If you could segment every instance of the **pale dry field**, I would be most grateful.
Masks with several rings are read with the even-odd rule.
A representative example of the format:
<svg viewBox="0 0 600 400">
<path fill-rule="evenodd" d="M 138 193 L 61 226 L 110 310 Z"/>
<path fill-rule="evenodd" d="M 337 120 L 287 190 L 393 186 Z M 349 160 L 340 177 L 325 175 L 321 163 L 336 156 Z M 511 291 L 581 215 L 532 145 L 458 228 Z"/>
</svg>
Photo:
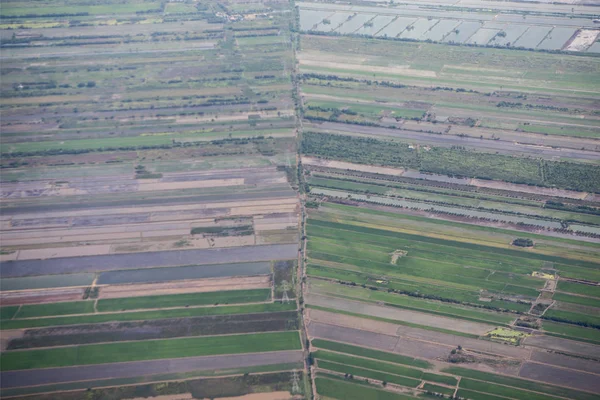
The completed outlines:
<svg viewBox="0 0 600 400">
<path fill-rule="evenodd" d="M 174 294 L 193 293 L 213 292 L 229 290 L 241 290 L 265 288 L 271 287 L 270 276 L 253 276 L 251 277 L 237 277 L 227 278 L 205 279 L 186 281 L 179 281 L 163 283 L 143 284 L 113 285 L 104 286 L 100 285 L 100 290 L 99 299 L 120 298 Z"/>
<path fill-rule="evenodd" d="M 400 169 L 358 164 L 340 161 L 321 159 L 312 157 L 302 156 L 302 164 L 310 165 L 347 170 L 359 171 L 363 172 L 384 174 L 386 175 L 401 176 L 405 171 L 404 169 Z"/>
</svg>

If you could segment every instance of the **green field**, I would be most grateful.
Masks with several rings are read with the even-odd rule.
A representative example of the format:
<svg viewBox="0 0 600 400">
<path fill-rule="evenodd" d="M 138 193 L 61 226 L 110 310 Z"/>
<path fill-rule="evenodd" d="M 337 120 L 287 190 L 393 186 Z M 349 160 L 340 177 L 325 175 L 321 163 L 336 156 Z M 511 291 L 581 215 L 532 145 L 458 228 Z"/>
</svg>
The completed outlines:
<svg viewBox="0 0 600 400">
<path fill-rule="evenodd" d="M 357 377 L 361 377 L 395 384 L 414 388 L 420 384 L 420 380 L 408 378 L 392 374 L 379 372 L 368 369 L 359 368 L 345 364 L 339 364 L 337 363 L 319 360 L 318 363 L 318 367 L 325 370 L 347 374 L 350 374 Z"/>
<path fill-rule="evenodd" d="M 46 304 L 22 305 L 14 319 L 19 319 L 51 316 L 75 314 L 87 314 L 94 313 L 94 301 L 78 301 L 76 302 L 65 302 Z"/>
<path fill-rule="evenodd" d="M 89 324 L 117 321 L 133 321 L 150 320 L 172 318 L 181 318 L 212 315 L 222 315 L 266 312 L 287 311 L 296 309 L 295 304 L 268 303 L 264 304 L 259 304 L 232 306 L 206 307 L 196 308 L 183 308 L 166 310 L 112 313 L 81 316 L 42 318 L 44 319 L 13 320 L 3 321 L 0 327 L 3 330 L 70 325 Z"/>
<path fill-rule="evenodd" d="M 362 400 L 367 399 L 390 400 L 404 400 L 415 399 L 415 397 L 385 391 L 349 382 L 342 381 L 338 379 L 333 379 L 321 377 L 317 377 L 315 381 L 317 393 L 327 398 L 331 398 L 343 400 Z"/>
<path fill-rule="evenodd" d="M 469 382 L 474 382 L 471 380 L 477 380 L 483 383 L 484 387 L 490 387 L 490 390 L 496 390 L 491 388 L 500 385 L 509 386 L 515 388 L 529 390 L 550 395 L 560 396 L 582 400 L 591 400 L 596 398 L 595 395 L 570 389 L 563 388 L 556 386 L 544 384 L 522 379 L 510 377 L 458 367 L 449 367 L 442 370 L 444 372 L 460 376 L 464 378 L 472 378 L 470 379 L 465 379 Z M 462 387 L 462 378 L 460 386 Z M 500 391 L 505 389 L 496 389 Z"/>
<path fill-rule="evenodd" d="M 11 352 L 3 354 L 3 362 L 1 367 L 2 371 L 38 368 L 60 367 L 78 365 L 84 365 L 146 360 L 225 354 L 246 353 L 298 349 L 302 348 L 298 332 L 286 332 L 190 338 L 186 338 L 163 340 L 152 340 L 123 343 L 101 344 L 51 349 Z"/>
<path fill-rule="evenodd" d="M 97 306 L 98 312 L 106 312 L 125 311 L 141 309 L 179 307 L 210 305 L 221 305 L 243 303 L 264 302 L 270 299 L 271 289 L 257 289 L 251 290 L 227 291 L 156 296 L 150 296 L 116 299 L 107 299 L 99 300 Z"/>
<path fill-rule="evenodd" d="M 346 344 L 342 343 L 319 339 L 313 339 L 311 343 L 314 346 L 321 349 L 363 357 L 400 364 L 421 368 L 429 368 L 433 365 L 426 361 L 400 355 L 370 349 Z"/>
<path fill-rule="evenodd" d="M 586 296 L 590 296 L 600 298 L 600 289 L 598 286 L 581 284 L 576 283 L 562 280 L 560 280 L 557 286 L 557 290 Z"/>
<path fill-rule="evenodd" d="M 396 364 L 392 364 L 385 362 L 350 356 L 337 353 L 328 352 L 323 350 L 318 350 L 313 355 L 314 359 L 328 361 L 337 365 L 335 366 L 337 372 L 344 372 L 353 373 L 349 371 L 343 371 L 344 366 L 348 367 L 353 366 L 374 371 L 378 371 L 410 378 L 414 380 L 419 380 L 423 379 L 428 381 L 446 384 L 456 385 L 456 379 L 452 377 L 426 372 L 416 369 Z"/>
</svg>

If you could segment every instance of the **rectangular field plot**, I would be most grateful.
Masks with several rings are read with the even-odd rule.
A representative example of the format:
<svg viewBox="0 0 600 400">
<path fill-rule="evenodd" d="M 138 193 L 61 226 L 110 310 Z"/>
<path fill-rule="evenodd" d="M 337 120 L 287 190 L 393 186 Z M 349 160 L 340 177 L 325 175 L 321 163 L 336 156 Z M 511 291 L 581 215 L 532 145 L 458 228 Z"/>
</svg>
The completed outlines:
<svg viewBox="0 0 600 400">
<path fill-rule="evenodd" d="M 271 267 L 269 262 L 255 262 L 252 263 L 218 264 L 211 265 L 157 268 L 138 270 L 113 271 L 100 274 L 97 284 L 101 285 L 112 284 L 123 284 L 140 283 L 163 282 L 181 280 L 210 278 L 236 276 L 263 275 L 271 273 Z"/>
<path fill-rule="evenodd" d="M 493 29 L 481 28 L 466 41 L 466 43 L 470 44 L 485 45 L 500 32 L 500 29 Z"/>
<path fill-rule="evenodd" d="M 54 275 L 16 278 L 4 278 L 0 280 L 0 291 L 26 290 L 31 289 L 56 288 L 61 287 L 73 287 L 90 285 L 94 281 L 95 274 L 91 273 L 84 273 L 82 274 Z"/>
<path fill-rule="evenodd" d="M 30 275 L 75 273 L 76 272 L 93 272 L 160 267 L 195 265 L 202 264 L 252 262 L 274 259 L 292 259 L 296 257 L 297 249 L 296 244 L 288 245 L 266 245 L 219 249 L 208 249 L 177 251 L 169 251 L 91 256 L 63 258 L 55 258 L 47 260 L 34 260 L 3 262 L 0 266 L 0 271 L 4 277 L 18 277 Z"/>
<path fill-rule="evenodd" d="M 363 24 L 369 21 L 376 16 L 373 14 L 356 14 L 349 20 L 343 23 L 340 27 L 334 30 L 342 34 L 352 34 L 358 29 L 363 26 Z"/>
<path fill-rule="evenodd" d="M 418 39 L 422 37 L 426 32 L 440 21 L 437 19 L 423 19 L 419 19 L 411 25 L 398 36 L 400 38 L 414 39 Z"/>
<path fill-rule="evenodd" d="M 481 22 L 465 21 L 460 24 L 449 34 L 444 38 L 443 42 L 450 43 L 462 43 L 466 41 L 481 28 L 483 24 Z"/>
<path fill-rule="evenodd" d="M 393 16 L 378 15 L 371 21 L 369 26 L 362 26 L 354 33 L 364 35 L 370 35 L 374 36 L 378 32 L 390 23 L 394 18 Z"/>
<path fill-rule="evenodd" d="M 417 20 L 416 18 L 403 17 L 399 17 L 386 26 L 375 35 L 378 37 L 387 37 L 391 38 L 396 37 L 399 33 L 403 32 L 406 28 Z"/>
<path fill-rule="evenodd" d="M 600 42 L 597 41 L 589 47 L 586 51 L 586 52 L 591 53 L 600 53 Z"/>
<path fill-rule="evenodd" d="M 299 13 L 300 13 L 300 29 L 303 31 L 308 31 L 312 30 L 318 24 L 322 22 L 324 18 L 326 18 L 332 13 L 327 11 L 323 11 L 307 10 L 301 9 Z"/>
<path fill-rule="evenodd" d="M 527 31 L 528 27 L 527 25 L 505 24 L 498 24 L 490 23 L 484 25 L 485 28 L 496 29 L 500 29 L 500 32 L 488 43 L 491 45 L 505 46 L 509 46 L 513 44 Z"/>
<path fill-rule="evenodd" d="M 536 26 L 532 26 L 514 43 L 513 47 L 536 48 L 542 41 L 547 36 L 551 29 L 551 27 Z"/>
<path fill-rule="evenodd" d="M 325 18 L 319 23 L 316 30 L 326 32 L 333 31 L 339 26 L 348 20 L 349 17 L 353 16 L 353 13 L 341 12 L 336 12 L 336 13 Z"/>
<path fill-rule="evenodd" d="M 422 38 L 426 40 L 438 41 L 442 41 L 446 36 L 453 34 L 453 30 L 460 24 L 460 20 L 440 20 L 430 31 L 425 34 Z"/>
<path fill-rule="evenodd" d="M 155 308 L 181 307 L 207 305 L 260 302 L 269 301 L 271 293 L 270 289 L 258 289 L 256 290 L 241 290 L 187 294 L 179 294 L 160 296 L 148 296 L 120 299 L 102 299 L 98 301 L 97 310 L 100 312 L 105 312 Z"/>
<path fill-rule="evenodd" d="M 555 27 L 537 47 L 537 49 L 548 50 L 560 50 L 565 44 L 573 35 L 577 30 L 576 28 L 560 27 Z"/>
<path fill-rule="evenodd" d="M 3 354 L 2 371 L 81 365 L 101 364 L 115 362 L 140 361 L 145 360 L 175 358 L 210 355 L 261 352 L 266 351 L 292 350 L 301 348 L 298 331 L 285 332 L 192 338 L 185 338 L 173 340 L 155 340 L 132 342 L 88 345 L 51 349 L 32 350 L 7 353 Z"/>
</svg>

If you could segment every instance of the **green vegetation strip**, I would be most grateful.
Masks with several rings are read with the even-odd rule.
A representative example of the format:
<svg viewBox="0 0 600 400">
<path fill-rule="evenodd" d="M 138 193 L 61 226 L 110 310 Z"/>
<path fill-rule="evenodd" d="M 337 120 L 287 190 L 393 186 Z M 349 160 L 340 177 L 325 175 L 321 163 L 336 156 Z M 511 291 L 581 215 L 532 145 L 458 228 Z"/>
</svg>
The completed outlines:
<svg viewBox="0 0 600 400">
<path fill-rule="evenodd" d="M 505 397 L 495 396 L 488 393 L 482 393 L 474 391 L 459 389 L 457 393 L 458 398 L 463 398 L 473 400 L 507 400 L 507 398 Z"/>
<path fill-rule="evenodd" d="M 562 293 L 554 293 L 553 299 L 557 301 L 576 304 L 587 306 L 600 308 L 600 299 L 596 298 L 587 297 L 579 296 L 575 296 Z"/>
<path fill-rule="evenodd" d="M 442 386 L 435 385 L 427 383 L 425 383 L 423 387 L 423 389 L 430 392 L 439 393 L 450 396 L 454 394 L 455 389 Z"/>
<path fill-rule="evenodd" d="M 363 385 L 346 382 L 338 379 L 334 379 L 319 377 L 315 379 L 317 393 L 323 396 L 330 398 L 348 400 L 363 400 L 367 399 L 388 400 L 404 400 L 415 399 L 415 397 L 386 391 L 373 388 Z"/>
<path fill-rule="evenodd" d="M 333 353 L 321 350 L 319 350 L 312 355 L 318 360 L 329 361 L 348 366 L 355 366 L 368 369 L 407 377 L 419 380 L 424 379 L 438 383 L 449 384 L 456 384 L 457 380 L 452 377 L 424 372 L 420 370 L 400 365 L 387 363 L 374 360 L 367 359 L 349 356 L 343 354 Z M 349 371 L 340 371 L 344 373 Z"/>
<path fill-rule="evenodd" d="M 405 239 L 435 245 L 442 245 L 483 252 L 497 254 L 503 256 L 507 256 L 559 263 L 592 269 L 600 269 L 600 264 L 570 259 L 562 257 L 552 256 L 528 252 L 523 250 L 516 250 L 455 241 L 405 233 L 381 229 L 370 228 L 357 225 L 332 222 L 315 219 L 310 219 L 309 223 L 315 226 L 323 227 L 375 235 L 400 239 Z"/>
<path fill-rule="evenodd" d="M 267 312 L 286 311 L 290 311 L 296 308 L 295 304 L 268 303 L 262 304 L 193 308 L 184 308 L 165 310 L 100 314 L 81 316 L 60 317 L 37 319 L 3 321 L 0 327 L 1 330 L 41 327 L 86 324 L 100 323 L 118 321 L 128 321 L 151 320 L 173 318 L 181 318 L 212 315 L 223 315 Z"/>
<path fill-rule="evenodd" d="M 544 320 L 543 323 L 543 330 L 554 336 L 567 337 L 579 340 L 596 344 L 600 344 L 600 335 L 598 330 L 593 328 L 589 328 Z"/>
<path fill-rule="evenodd" d="M 551 398 L 554 399 L 555 397 L 545 394 L 535 393 L 516 389 L 513 387 L 501 386 L 493 384 L 496 381 L 485 382 L 463 378 L 460 382 L 460 387 L 465 389 L 477 391 L 522 400 L 543 400 Z"/>
<path fill-rule="evenodd" d="M 94 313 L 94 301 L 76 301 L 74 302 L 64 302 L 45 304 L 23 305 L 15 317 L 16 319 L 27 318 L 42 317 L 58 315 L 81 314 L 89 314 Z"/>
<path fill-rule="evenodd" d="M 4 320 L 13 318 L 19 308 L 19 306 L 6 306 L 4 307 L 0 307 L 0 319 Z"/>
<path fill-rule="evenodd" d="M 271 289 L 256 289 L 254 290 L 245 290 L 216 292 L 196 293 L 156 296 L 149 296 L 129 298 L 98 300 L 97 310 L 100 312 L 121 311 L 152 308 L 161 308 L 176 307 L 227 304 L 240 303 L 262 302 L 270 300 Z"/>
<path fill-rule="evenodd" d="M 346 374 L 346 373 L 354 376 L 377 380 L 388 383 L 392 383 L 403 386 L 415 388 L 419 385 L 421 381 L 417 379 L 408 378 L 392 374 L 375 371 L 352 366 L 346 365 L 320 360 L 318 361 L 318 367 L 327 370 Z"/>
<path fill-rule="evenodd" d="M 484 383 L 494 382 L 494 384 L 510 386 L 517 388 L 529 390 L 552 395 L 581 400 L 597 400 L 597 396 L 587 393 L 577 391 L 570 389 L 539 383 L 532 381 L 495 374 L 457 367 L 449 367 L 442 370 L 442 372 L 482 381 Z M 463 385 L 463 381 L 461 378 L 461 388 Z"/>
<path fill-rule="evenodd" d="M 582 295 L 595 297 L 600 299 L 600 286 L 581 284 L 577 283 L 563 280 L 559 280 L 557 287 L 557 290 Z"/>
<path fill-rule="evenodd" d="M 319 339 L 315 339 L 311 342 L 313 346 L 321 349 L 344 353 L 388 362 L 407 365 L 420 368 L 431 368 L 432 364 L 426 361 L 417 359 L 410 357 L 385 352 L 331 341 Z"/>
<path fill-rule="evenodd" d="M 16 370 L 110 363 L 120 362 L 200 356 L 300 349 L 301 345 L 298 331 L 285 332 L 188 338 L 144 341 L 80 346 L 3 353 L 1 371 Z"/>
</svg>

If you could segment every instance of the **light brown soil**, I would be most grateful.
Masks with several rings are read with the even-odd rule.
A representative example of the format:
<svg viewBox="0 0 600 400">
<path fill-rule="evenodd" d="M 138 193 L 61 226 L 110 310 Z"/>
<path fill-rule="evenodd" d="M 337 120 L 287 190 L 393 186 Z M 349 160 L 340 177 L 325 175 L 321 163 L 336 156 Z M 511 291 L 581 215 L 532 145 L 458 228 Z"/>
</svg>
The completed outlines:
<svg viewBox="0 0 600 400">
<path fill-rule="evenodd" d="M 4 306 L 12 305 L 31 304 L 53 303 L 63 301 L 72 301 L 81 300 L 83 296 L 84 290 L 83 288 L 70 288 L 66 289 L 60 288 L 59 289 L 37 290 L 2 292 L 0 294 L 0 303 Z"/>
<path fill-rule="evenodd" d="M 396 176 L 400 176 L 404 173 L 404 169 L 400 169 L 381 167 L 366 165 L 350 163 L 346 162 L 329 160 L 321 159 L 311 157 L 307 157 L 303 156 L 302 161 L 303 164 L 327 167 L 340 169 L 383 174 Z"/>
<path fill-rule="evenodd" d="M 585 199 L 588 193 L 584 192 L 580 192 L 550 188 L 546 188 L 519 184 L 514 184 L 497 181 L 491 181 L 475 179 L 471 179 L 470 184 L 475 186 L 506 190 L 518 192 L 531 193 L 552 196 L 563 197 L 577 199 Z"/>
<path fill-rule="evenodd" d="M 331 59 L 331 54 L 321 56 L 315 53 L 306 53 L 299 55 L 299 65 L 314 66 L 328 68 L 356 71 L 365 71 L 399 75 L 419 77 L 437 77 L 436 71 L 418 70 L 411 69 L 409 65 L 399 65 L 391 67 L 383 67 L 372 65 L 348 64 L 346 60 L 338 62 L 324 61 L 324 58 Z"/>
<path fill-rule="evenodd" d="M 5 351 L 10 341 L 11 340 L 15 338 L 19 338 L 23 336 L 24 332 L 24 330 L 4 330 L 0 331 L 0 351 Z"/>
<path fill-rule="evenodd" d="M 99 297 L 101 299 L 118 298 L 139 297 L 149 295 L 161 295 L 191 293 L 213 292 L 224 290 L 241 290 L 262 288 L 266 288 L 270 287 L 270 276 L 254 276 L 252 277 L 240 277 L 212 279 L 205 279 L 175 282 L 147 284 L 114 285 L 106 286 L 101 286 Z"/>
<path fill-rule="evenodd" d="M 398 326 L 390 323 L 348 316 L 346 315 L 326 312 L 314 309 L 308 309 L 308 318 L 312 321 L 349 327 L 366 331 L 384 334 L 393 336 L 397 333 Z"/>
<path fill-rule="evenodd" d="M 110 254 L 111 246 L 109 245 L 89 245 L 91 246 L 69 247 L 65 247 L 41 249 L 18 250 L 17 260 L 46 259 L 52 258 L 69 257 Z"/>
</svg>

